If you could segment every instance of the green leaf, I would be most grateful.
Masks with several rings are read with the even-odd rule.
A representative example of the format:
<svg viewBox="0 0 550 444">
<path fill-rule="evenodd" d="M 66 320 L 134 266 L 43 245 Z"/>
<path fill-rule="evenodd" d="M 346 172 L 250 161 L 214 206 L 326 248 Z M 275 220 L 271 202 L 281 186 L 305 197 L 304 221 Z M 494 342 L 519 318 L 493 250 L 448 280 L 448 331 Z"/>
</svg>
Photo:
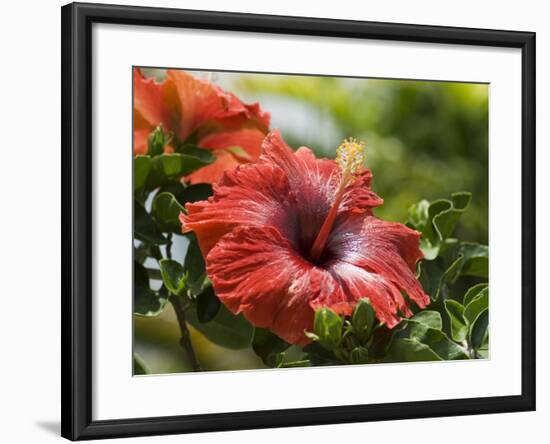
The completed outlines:
<svg viewBox="0 0 550 444">
<path fill-rule="evenodd" d="M 316 310 L 314 320 L 314 332 L 319 338 L 319 343 L 328 350 L 332 350 L 336 348 L 341 344 L 342 338 L 343 319 L 331 310 L 325 307 L 323 307 Z"/>
<path fill-rule="evenodd" d="M 464 317 L 469 324 L 472 324 L 482 311 L 488 308 L 489 300 L 489 290 L 490 289 L 486 288 L 481 291 L 465 306 L 464 313 Z"/>
<path fill-rule="evenodd" d="M 443 288 L 448 284 L 454 284 L 460 276 L 468 275 L 486 278 L 488 273 L 488 247 L 483 245 L 463 242 L 455 245 L 454 249 L 450 254 L 450 258 L 445 259 L 440 257 L 430 261 L 424 260 L 419 265 L 419 279 L 424 289 L 430 296 L 433 301 L 438 299 Z"/>
<path fill-rule="evenodd" d="M 144 263 L 147 258 L 151 256 L 152 252 L 151 251 L 151 246 L 148 244 L 143 243 L 139 243 L 139 244 L 134 246 L 134 260 L 140 263 Z"/>
<path fill-rule="evenodd" d="M 195 202 L 209 199 L 207 198 L 213 195 L 212 185 L 208 184 L 200 184 L 190 185 L 182 189 L 180 193 L 178 193 L 177 197 L 180 202 L 184 203 L 191 202 Z"/>
<path fill-rule="evenodd" d="M 450 318 L 451 324 L 451 333 L 452 339 L 458 342 L 461 342 L 465 340 L 468 334 L 468 326 L 466 321 L 463 316 L 464 312 L 464 306 L 458 302 L 452 299 L 444 300 L 445 308 Z"/>
<path fill-rule="evenodd" d="M 481 359 L 487 359 L 489 356 L 489 351 L 486 349 L 478 349 L 477 352 Z"/>
<path fill-rule="evenodd" d="M 277 354 L 275 360 L 275 366 L 279 368 L 307 367 L 311 366 L 311 362 L 307 358 L 307 354 L 298 346 L 294 345 L 289 347 L 285 350 Z"/>
<path fill-rule="evenodd" d="M 201 293 L 205 280 L 206 276 L 205 263 L 197 241 L 196 237 L 192 232 L 186 235 L 189 240 L 189 244 L 184 263 L 184 268 L 188 275 L 187 286 L 192 294 L 197 295 Z"/>
<path fill-rule="evenodd" d="M 480 292 L 488 288 L 488 284 L 486 283 L 480 283 L 470 287 L 466 293 L 463 298 L 463 305 L 465 306 L 469 304 L 475 297 L 479 295 Z"/>
<path fill-rule="evenodd" d="M 375 325 L 376 318 L 375 313 L 368 299 L 361 299 L 356 306 L 352 315 L 351 321 L 355 335 L 364 344 L 370 337 Z"/>
<path fill-rule="evenodd" d="M 437 258 L 434 260 L 425 260 L 421 262 L 418 267 L 419 269 L 419 279 L 425 292 L 429 295 L 431 300 L 434 301 L 438 299 L 442 285 L 443 285 L 442 278 L 445 272 L 444 264 L 442 258 Z"/>
<path fill-rule="evenodd" d="M 451 205 L 449 209 L 434 215 L 433 220 L 433 224 L 440 235 L 441 240 L 446 239 L 452 235 L 459 219 L 468 206 L 471 200 L 471 193 L 463 192 L 451 194 Z"/>
<path fill-rule="evenodd" d="M 252 346 L 254 351 L 268 367 L 275 367 L 277 355 L 290 347 L 290 345 L 270 331 L 270 330 L 262 328 L 255 328 Z"/>
<path fill-rule="evenodd" d="M 166 153 L 156 156 L 151 159 L 151 169 L 146 184 L 146 189 L 151 190 L 167 184 L 174 181 L 180 180 L 183 176 L 187 175 L 196 170 L 211 163 L 214 159 L 213 154 L 203 154 L 202 152 L 207 150 L 201 150 L 200 157 L 197 157 L 198 152 L 194 155 L 178 153 Z"/>
<path fill-rule="evenodd" d="M 423 200 L 419 202 L 410 206 L 408 212 L 408 223 L 413 227 L 420 231 L 424 231 L 425 227 L 429 220 L 428 212 L 430 204 L 428 200 Z"/>
<path fill-rule="evenodd" d="M 418 328 L 411 333 L 410 339 L 414 339 L 428 346 L 440 357 L 445 360 L 464 359 L 468 359 L 467 355 L 463 349 L 455 343 L 450 340 L 442 331 L 429 328 L 420 329 Z"/>
<path fill-rule="evenodd" d="M 284 368 L 288 368 L 307 367 L 311 367 L 312 365 L 311 361 L 308 359 L 303 359 L 305 360 L 293 361 L 287 362 L 283 360 L 277 366 L 277 367 Z"/>
<path fill-rule="evenodd" d="M 460 271 L 464 260 L 463 257 L 458 257 L 455 261 L 451 263 L 449 267 L 444 267 L 444 262 L 440 257 L 432 261 L 424 261 L 420 263 L 420 274 L 419 278 L 427 294 L 429 294 L 432 301 L 438 300 L 441 292 L 445 285 L 454 283 L 460 275 Z"/>
<path fill-rule="evenodd" d="M 144 266 L 138 262 L 134 261 L 134 314 L 145 317 L 153 317 L 159 315 L 165 307 L 169 299 L 168 294 L 163 286 L 158 292 L 153 291 L 150 287 L 149 277 Z"/>
<path fill-rule="evenodd" d="M 388 354 L 390 361 L 397 362 L 410 362 L 433 361 L 439 361 L 443 359 L 428 346 L 425 344 L 421 343 L 414 339 L 402 338 L 394 340 Z"/>
<path fill-rule="evenodd" d="M 350 359 L 351 363 L 356 364 L 364 364 L 368 363 L 369 357 L 368 349 L 364 347 L 355 347 L 350 353 Z"/>
<path fill-rule="evenodd" d="M 316 366 L 333 365 L 338 365 L 342 363 L 341 359 L 337 358 L 333 352 L 326 349 L 319 344 L 319 342 L 312 342 L 303 348 L 308 355 L 308 358 L 312 364 L 312 365 Z"/>
<path fill-rule="evenodd" d="M 148 368 L 141 356 L 136 353 L 133 353 L 133 375 L 144 375 L 149 374 L 151 373 Z"/>
<path fill-rule="evenodd" d="M 134 157 L 134 191 L 141 189 L 145 184 L 148 175 L 151 168 L 151 158 L 148 156 L 139 155 Z"/>
<path fill-rule="evenodd" d="M 469 341 L 472 347 L 477 350 L 483 345 L 486 340 L 488 334 L 489 316 L 489 309 L 483 310 L 474 321 L 470 330 L 470 334 Z"/>
<path fill-rule="evenodd" d="M 208 199 L 213 193 L 212 187 L 210 184 L 202 183 L 191 185 L 185 185 L 180 181 L 175 182 L 171 182 L 163 186 L 159 189 L 159 193 L 167 192 L 173 194 L 177 201 L 179 203 L 183 206 L 189 202 L 195 202 Z"/>
<path fill-rule="evenodd" d="M 368 349 L 371 357 L 377 359 L 381 359 L 387 354 L 392 342 L 393 338 L 395 334 L 402 326 L 397 326 L 391 330 L 387 328 L 387 326 L 379 324 L 374 330 L 372 334 L 371 342 Z"/>
<path fill-rule="evenodd" d="M 171 141 L 171 137 L 167 136 L 164 132 L 161 125 L 159 125 L 149 134 L 148 139 L 148 155 L 155 156 L 164 153 L 164 147 Z"/>
<path fill-rule="evenodd" d="M 407 321 L 412 322 L 418 323 L 437 330 L 442 330 L 442 321 L 440 313 L 436 311 L 430 310 L 424 310 L 419 312 Z"/>
<path fill-rule="evenodd" d="M 179 146 L 177 151 L 179 153 L 197 158 L 202 162 L 209 164 L 215 161 L 216 157 L 213 154 L 211 150 L 207 149 L 203 149 L 196 145 L 187 143 L 189 144 L 184 144 Z"/>
<path fill-rule="evenodd" d="M 163 234 L 157 227 L 153 220 L 142 205 L 138 202 L 134 200 L 134 236 L 143 242 L 151 244 L 163 244 L 167 241 Z"/>
<path fill-rule="evenodd" d="M 460 217 L 468 207 L 471 200 L 471 193 L 465 192 L 451 194 L 451 199 L 440 199 L 430 203 L 424 200 L 412 205 L 409 209 L 408 225 L 422 232 L 422 236 L 420 244 L 426 260 L 433 260 L 439 255 L 441 247 L 444 243 L 452 234 Z"/>
<path fill-rule="evenodd" d="M 165 232 L 181 233 L 181 223 L 179 219 L 179 214 L 185 211 L 172 194 L 167 192 L 163 192 L 156 195 L 152 203 L 151 214 L 153 218 L 161 230 Z"/>
<path fill-rule="evenodd" d="M 444 360 L 463 359 L 467 359 L 468 357 L 464 350 L 459 346 L 448 338 L 446 334 L 436 327 L 441 328 L 441 318 L 438 312 L 430 312 L 438 314 L 438 320 L 433 313 L 428 316 L 425 315 L 419 319 L 417 318 L 418 314 L 408 320 L 404 320 L 406 327 L 402 330 L 395 333 L 394 335 L 396 339 L 412 339 L 426 345 L 435 353 Z"/>
<path fill-rule="evenodd" d="M 169 179 L 178 179 L 190 173 L 199 168 L 208 164 L 197 157 L 175 153 L 167 153 L 153 158 L 153 163 L 157 170 L 157 171 L 161 171 L 164 176 Z"/>
<path fill-rule="evenodd" d="M 162 259 L 159 263 L 161 273 L 164 284 L 170 292 L 176 295 L 181 295 L 186 287 L 186 283 L 187 277 L 183 268 L 179 263 L 173 260 L 169 259 Z"/>
<path fill-rule="evenodd" d="M 200 322 L 205 323 L 211 321 L 216 315 L 220 309 L 221 303 L 219 299 L 215 294 L 214 290 L 210 284 L 202 293 L 197 296 L 197 317 Z"/>
<path fill-rule="evenodd" d="M 199 322 L 197 311 L 192 309 L 186 311 L 186 319 L 193 327 L 204 335 L 209 340 L 223 347 L 234 349 L 240 349 L 248 347 L 252 344 L 254 333 L 254 329 L 250 323 L 241 315 L 234 315 L 222 304 L 217 314 L 211 321 L 205 323 Z"/>
<path fill-rule="evenodd" d="M 464 264 L 461 271 L 462 275 L 474 276 L 488 279 L 488 256 L 489 252 L 487 246 L 475 243 L 470 243 L 464 242 L 460 245 L 459 254 L 464 255 Z"/>
</svg>

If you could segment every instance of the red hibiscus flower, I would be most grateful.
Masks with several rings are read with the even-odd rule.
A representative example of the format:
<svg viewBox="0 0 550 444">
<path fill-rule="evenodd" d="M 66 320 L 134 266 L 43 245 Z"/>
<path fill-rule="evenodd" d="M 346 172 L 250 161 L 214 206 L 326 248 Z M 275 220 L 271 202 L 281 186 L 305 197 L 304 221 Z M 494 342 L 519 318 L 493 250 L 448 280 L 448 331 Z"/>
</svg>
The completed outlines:
<svg viewBox="0 0 550 444">
<path fill-rule="evenodd" d="M 336 160 L 316 159 L 310 149 L 302 147 L 293 153 L 276 131 L 265 137 L 262 154 L 258 163 L 245 165 L 225 172 L 222 180 L 214 186 L 214 194 L 209 200 L 186 204 L 187 213 L 180 216 L 184 232 L 194 231 L 206 261 L 207 271 L 217 295 L 233 313 L 242 313 L 255 326 L 268 328 L 289 343 L 303 345 L 309 342 L 304 333 L 305 329 L 311 332 L 315 310 L 320 307 L 328 307 L 340 314 L 350 315 L 360 298 L 369 298 L 379 320 L 392 329 L 402 317 L 412 315 L 403 293 L 423 309 L 429 301 L 414 273 L 416 262 L 423 257 L 419 247 L 420 233 L 401 224 L 384 221 L 373 216 L 372 210 L 384 202 L 370 188 L 372 173 L 363 167 L 363 145 L 348 139 L 339 147 Z"/>
<path fill-rule="evenodd" d="M 138 68 L 134 68 L 134 155 L 146 154 L 148 149 L 148 135 L 159 125 L 174 137 L 174 141 L 165 147 L 165 152 L 174 152 L 174 143 L 184 143 L 192 134 L 199 147 L 212 150 L 216 158 L 215 162 L 191 174 L 187 179 L 191 183 L 205 182 L 212 183 L 220 179 L 225 169 L 234 167 L 240 164 L 257 160 L 261 151 L 261 143 L 269 127 L 270 117 L 268 113 L 262 111 L 258 104 L 245 105 L 234 95 L 205 80 L 200 80 L 181 70 L 168 70 L 164 81 L 159 82 L 144 77 Z"/>
</svg>

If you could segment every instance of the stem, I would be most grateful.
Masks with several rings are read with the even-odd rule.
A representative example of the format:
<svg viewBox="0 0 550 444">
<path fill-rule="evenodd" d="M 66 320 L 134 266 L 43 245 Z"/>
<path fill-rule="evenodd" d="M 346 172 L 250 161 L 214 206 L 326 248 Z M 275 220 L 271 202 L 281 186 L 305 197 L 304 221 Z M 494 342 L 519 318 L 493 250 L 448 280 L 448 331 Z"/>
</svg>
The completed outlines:
<svg viewBox="0 0 550 444">
<path fill-rule="evenodd" d="M 470 345 L 467 340 L 463 340 L 461 343 L 461 344 L 465 351 L 471 359 L 477 359 L 479 355 L 477 353 L 475 349 L 471 346 Z"/>
<path fill-rule="evenodd" d="M 158 261 L 159 261 L 164 258 L 163 257 L 158 245 L 154 245 L 151 249 L 151 256 L 154 258 Z"/>
<path fill-rule="evenodd" d="M 185 310 L 186 308 L 179 297 L 173 294 L 170 300 L 176 314 L 181 333 L 181 337 L 179 343 L 186 353 L 192 367 L 193 371 L 200 371 L 202 370 L 195 354 L 191 340 L 190 333 L 186 323 L 185 316 Z"/>
</svg>

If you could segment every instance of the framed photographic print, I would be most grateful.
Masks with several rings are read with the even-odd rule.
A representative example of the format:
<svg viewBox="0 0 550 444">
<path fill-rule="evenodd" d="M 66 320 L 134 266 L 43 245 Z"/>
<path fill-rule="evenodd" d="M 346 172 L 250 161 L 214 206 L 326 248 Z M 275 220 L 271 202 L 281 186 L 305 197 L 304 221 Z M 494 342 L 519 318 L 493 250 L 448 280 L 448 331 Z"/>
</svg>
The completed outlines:
<svg viewBox="0 0 550 444">
<path fill-rule="evenodd" d="M 62 435 L 70 440 L 505 412 L 535 409 L 535 33 L 75 3 L 62 7 L 62 284 Z"/>
</svg>

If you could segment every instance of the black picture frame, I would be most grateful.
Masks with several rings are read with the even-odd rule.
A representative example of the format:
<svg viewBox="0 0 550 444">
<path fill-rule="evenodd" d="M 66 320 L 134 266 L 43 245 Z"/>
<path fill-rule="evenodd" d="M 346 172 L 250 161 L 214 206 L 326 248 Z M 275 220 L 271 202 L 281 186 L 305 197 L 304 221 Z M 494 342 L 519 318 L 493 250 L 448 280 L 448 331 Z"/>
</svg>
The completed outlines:
<svg viewBox="0 0 550 444">
<path fill-rule="evenodd" d="M 94 4 L 73 3 L 62 7 L 62 259 L 62 436 L 71 440 L 91 439 L 324 424 L 523 411 L 535 410 L 536 383 L 535 376 L 535 32 L 525 32 L 323 19 Z M 238 31 L 315 36 L 520 48 L 522 53 L 522 265 L 521 326 L 522 336 L 521 369 L 522 395 L 459 399 L 294 409 L 105 420 L 92 421 L 92 136 L 92 44 L 91 29 L 93 23 Z"/>
</svg>

